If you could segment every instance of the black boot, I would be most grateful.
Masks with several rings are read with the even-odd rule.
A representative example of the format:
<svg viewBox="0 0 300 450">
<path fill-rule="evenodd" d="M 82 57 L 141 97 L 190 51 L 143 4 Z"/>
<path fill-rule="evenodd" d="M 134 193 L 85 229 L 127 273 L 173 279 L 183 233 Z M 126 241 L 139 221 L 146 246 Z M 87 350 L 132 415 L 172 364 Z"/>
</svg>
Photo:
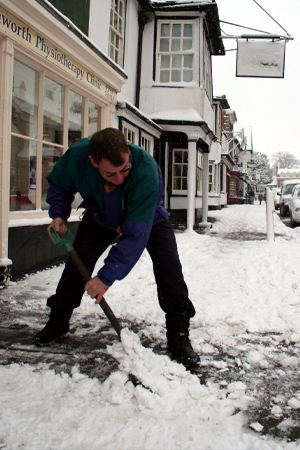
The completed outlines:
<svg viewBox="0 0 300 450">
<path fill-rule="evenodd" d="M 188 313 L 183 313 L 176 316 L 168 314 L 166 314 L 167 342 L 167 347 L 171 357 L 178 362 L 183 364 L 187 366 L 191 366 L 195 365 L 200 362 L 200 358 L 198 354 L 194 352 L 190 342 L 189 335 L 189 322 L 190 318 Z"/>
<path fill-rule="evenodd" d="M 64 314 L 58 313 L 55 309 L 51 309 L 50 317 L 47 323 L 43 329 L 36 334 L 33 338 L 33 343 L 39 347 L 44 346 L 48 346 L 66 334 L 69 330 L 69 322 L 72 313 L 68 314 Z"/>
</svg>

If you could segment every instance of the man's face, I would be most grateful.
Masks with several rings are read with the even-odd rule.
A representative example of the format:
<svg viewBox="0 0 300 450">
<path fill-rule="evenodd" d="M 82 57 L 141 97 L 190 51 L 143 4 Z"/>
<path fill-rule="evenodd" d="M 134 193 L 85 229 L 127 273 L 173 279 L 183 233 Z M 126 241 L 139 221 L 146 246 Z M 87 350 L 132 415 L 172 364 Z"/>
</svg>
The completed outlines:
<svg viewBox="0 0 300 450">
<path fill-rule="evenodd" d="M 99 164 L 96 163 L 90 155 L 89 158 L 95 168 L 98 168 L 100 173 L 105 180 L 115 185 L 121 185 L 124 181 L 128 174 L 131 167 L 130 160 L 130 152 L 126 153 L 122 153 L 123 161 L 124 159 L 124 164 L 120 166 L 116 167 L 108 160 L 103 158 Z"/>
</svg>

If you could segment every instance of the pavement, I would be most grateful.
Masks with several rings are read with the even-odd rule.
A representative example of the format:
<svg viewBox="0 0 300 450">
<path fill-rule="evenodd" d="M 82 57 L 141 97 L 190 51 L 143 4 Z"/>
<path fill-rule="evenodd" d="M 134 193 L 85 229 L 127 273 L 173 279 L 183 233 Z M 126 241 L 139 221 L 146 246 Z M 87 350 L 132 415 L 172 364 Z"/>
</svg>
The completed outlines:
<svg viewBox="0 0 300 450">
<path fill-rule="evenodd" d="M 41 307 L 48 295 L 51 276 L 50 271 L 44 271 L 37 279 L 36 284 L 16 282 L 0 290 L 0 364 L 29 364 L 37 368 L 52 368 L 58 373 L 63 372 L 71 374 L 75 366 L 79 367 L 80 372 L 103 382 L 110 374 L 118 369 L 118 363 L 106 350 L 107 346 L 119 341 L 118 336 L 100 309 L 98 318 L 73 314 L 69 333 L 50 347 L 36 347 L 32 342 L 33 335 L 48 321 L 49 308 Z M 210 355 L 206 355 L 202 365 L 191 370 L 203 385 L 209 381 L 227 383 L 238 381 L 246 384 L 248 393 L 254 397 L 251 405 L 245 413 L 248 417 L 248 425 L 258 422 L 264 426 L 264 434 L 289 441 L 300 440 L 300 410 L 287 407 L 278 415 L 272 413 L 270 406 L 279 395 L 283 398 L 289 399 L 292 392 L 299 392 L 299 369 L 298 365 L 284 367 L 277 364 L 276 352 L 280 352 L 290 358 L 300 358 L 300 345 L 279 339 L 276 334 L 243 333 L 239 337 L 239 341 L 233 348 L 221 343 L 218 356 L 219 366 L 215 366 L 209 362 Z M 152 340 L 142 332 L 146 325 L 141 322 L 124 322 L 120 324 L 139 334 L 142 344 L 160 354 L 167 354 L 165 336 Z M 243 373 L 241 369 L 247 362 L 248 352 L 258 344 L 265 347 L 268 355 L 268 364 Z M 228 369 L 222 371 L 222 364 Z"/>
</svg>

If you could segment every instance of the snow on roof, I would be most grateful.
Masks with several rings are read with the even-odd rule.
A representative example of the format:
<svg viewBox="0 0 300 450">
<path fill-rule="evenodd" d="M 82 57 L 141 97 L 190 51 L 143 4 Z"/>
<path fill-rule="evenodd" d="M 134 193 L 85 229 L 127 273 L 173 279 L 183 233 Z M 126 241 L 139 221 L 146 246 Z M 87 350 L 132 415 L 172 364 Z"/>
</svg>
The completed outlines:
<svg viewBox="0 0 300 450">
<path fill-rule="evenodd" d="M 149 114 L 149 117 L 154 120 L 158 119 L 165 120 L 184 121 L 199 122 L 203 122 L 203 119 L 197 111 L 193 109 L 188 109 L 186 110 L 170 110 L 158 112 L 151 114 Z"/>
<path fill-rule="evenodd" d="M 138 116 L 145 121 L 149 123 L 156 128 L 160 130 L 162 130 L 160 126 L 156 124 L 153 120 L 151 120 L 149 115 L 144 114 L 142 111 L 137 108 L 131 103 L 127 101 L 119 101 L 121 102 L 117 102 L 117 108 L 125 109 L 127 108 L 131 110 Z"/>
<path fill-rule="evenodd" d="M 299 174 L 296 176 L 299 176 L 300 174 L 300 167 L 295 167 L 293 168 L 281 168 L 278 170 L 278 174 L 281 175 L 290 175 Z"/>
<path fill-rule="evenodd" d="M 204 4 L 208 4 L 215 3 L 211 0 L 188 0 L 190 1 L 184 0 L 150 0 L 150 3 L 154 5 L 156 4 L 163 3 L 168 4 L 168 6 L 170 6 L 178 4 L 183 4 L 187 5 L 192 4 L 200 4 L 198 5 Z"/>
</svg>

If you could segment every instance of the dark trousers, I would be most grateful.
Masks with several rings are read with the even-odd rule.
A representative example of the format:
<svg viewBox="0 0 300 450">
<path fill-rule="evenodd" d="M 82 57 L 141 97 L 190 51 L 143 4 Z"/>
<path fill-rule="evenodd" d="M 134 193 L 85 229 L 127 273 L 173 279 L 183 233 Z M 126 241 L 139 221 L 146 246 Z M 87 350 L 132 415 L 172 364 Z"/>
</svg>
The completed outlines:
<svg viewBox="0 0 300 450">
<path fill-rule="evenodd" d="M 171 315 L 177 315 L 181 313 L 187 313 L 192 318 L 195 314 L 194 308 L 188 297 L 188 290 L 182 272 L 182 267 L 179 258 L 176 241 L 173 229 L 169 220 L 165 220 L 153 226 L 146 248 L 153 262 L 153 269 L 156 282 L 159 302 L 163 311 Z M 84 218 L 79 227 L 73 245 L 82 260 L 88 271 L 92 274 L 97 261 L 102 254 L 114 240 L 117 236 L 116 232 L 102 227 Z M 57 287 L 56 294 L 50 297 L 47 302 L 48 306 L 54 309 L 62 315 L 68 316 L 74 309 L 80 305 L 86 282 L 82 278 L 70 257 L 66 263 L 63 273 Z"/>
</svg>

